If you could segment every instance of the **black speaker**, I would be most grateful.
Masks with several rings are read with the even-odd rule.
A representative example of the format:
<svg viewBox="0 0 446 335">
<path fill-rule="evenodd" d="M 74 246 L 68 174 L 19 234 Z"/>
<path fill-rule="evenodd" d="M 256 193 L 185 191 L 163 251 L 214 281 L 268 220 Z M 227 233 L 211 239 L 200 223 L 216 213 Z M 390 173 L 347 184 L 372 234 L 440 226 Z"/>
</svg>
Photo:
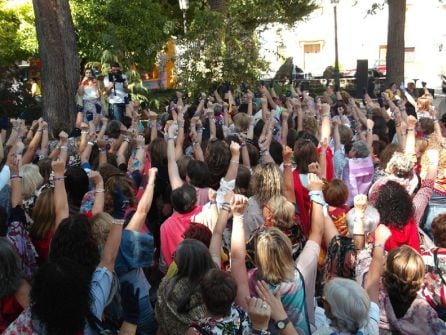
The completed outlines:
<svg viewBox="0 0 446 335">
<path fill-rule="evenodd" d="M 367 89 L 368 83 L 368 60 L 359 60 L 358 58 L 357 62 L 356 75 L 355 73 L 356 81 L 356 98 L 362 98 L 364 94 L 364 88 Z"/>
</svg>

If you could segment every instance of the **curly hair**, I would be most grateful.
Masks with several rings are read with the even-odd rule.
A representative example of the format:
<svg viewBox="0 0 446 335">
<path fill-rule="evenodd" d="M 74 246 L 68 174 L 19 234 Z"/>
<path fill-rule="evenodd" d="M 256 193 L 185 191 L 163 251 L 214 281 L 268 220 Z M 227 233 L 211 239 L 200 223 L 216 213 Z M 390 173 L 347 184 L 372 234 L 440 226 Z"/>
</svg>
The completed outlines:
<svg viewBox="0 0 446 335">
<path fill-rule="evenodd" d="M 375 206 L 379 213 L 381 219 L 380 223 L 390 226 L 394 226 L 401 229 L 407 224 L 414 213 L 413 203 L 409 194 L 404 187 L 397 182 L 393 181 L 389 181 L 382 186 L 379 190 Z"/>
<path fill-rule="evenodd" d="M 3 299 L 12 295 L 19 289 L 21 281 L 24 276 L 20 267 L 19 262 L 19 257 L 14 250 L 13 247 L 7 239 L 1 236 L 0 241 L 0 301 Z"/>
<path fill-rule="evenodd" d="M 85 269 L 80 265 L 68 259 L 59 259 L 58 262 L 49 262 L 41 266 L 35 275 L 31 291 L 31 307 L 32 315 L 42 322 L 48 335 L 61 335 L 59 334 L 73 335 L 84 329 L 86 319 L 90 313 L 91 297 L 90 293 L 91 281 L 91 277 Z"/>
<path fill-rule="evenodd" d="M 261 164 L 256 167 L 250 181 L 250 189 L 252 193 L 255 197 L 261 208 L 274 196 L 283 194 L 283 179 L 281 171 L 275 163 L 267 163 L 265 164 Z"/>
<path fill-rule="evenodd" d="M 413 163 L 411 159 L 402 152 L 395 151 L 392 156 L 388 162 L 386 167 L 386 171 L 388 174 L 392 174 L 400 178 L 408 178 L 412 175 L 413 171 Z"/>
<path fill-rule="evenodd" d="M 217 140 L 210 140 L 206 148 L 205 155 L 205 161 L 208 166 L 210 173 L 211 178 L 210 183 L 210 187 L 217 190 L 219 186 L 220 180 L 226 173 L 230 163 L 231 155 L 230 150 L 228 145 L 225 141 Z"/>
<path fill-rule="evenodd" d="M 84 266 L 89 272 L 91 276 L 100 261 L 99 247 L 96 240 L 93 235 L 90 221 L 84 215 L 74 215 L 62 220 L 52 239 L 49 256 L 49 260 L 53 262 L 57 262 L 61 259 L 68 259 Z"/>
<path fill-rule="evenodd" d="M 395 152 L 403 153 L 403 150 L 400 144 L 395 144 L 391 143 L 384 148 L 379 155 L 380 162 L 379 165 L 381 169 L 381 170 L 385 170 L 387 166 L 388 163 L 393 156 Z"/>
<path fill-rule="evenodd" d="M 423 283 L 425 271 L 425 266 L 422 258 L 419 253 L 412 248 L 406 245 L 400 247 L 390 251 L 387 257 L 386 265 L 382 280 L 384 286 L 388 293 L 392 303 L 409 303 L 414 300 Z"/>
</svg>

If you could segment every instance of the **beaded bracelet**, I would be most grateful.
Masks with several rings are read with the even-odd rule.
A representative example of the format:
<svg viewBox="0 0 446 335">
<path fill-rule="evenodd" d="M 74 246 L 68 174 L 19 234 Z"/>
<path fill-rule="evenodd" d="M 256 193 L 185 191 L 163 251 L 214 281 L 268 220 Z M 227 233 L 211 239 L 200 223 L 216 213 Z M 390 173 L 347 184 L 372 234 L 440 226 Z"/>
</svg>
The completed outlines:
<svg viewBox="0 0 446 335">
<path fill-rule="evenodd" d="M 64 181 L 65 177 L 53 177 L 52 180 L 54 182 L 60 181 Z"/>
<path fill-rule="evenodd" d="M 235 160 L 232 160 L 229 162 L 237 165 L 239 165 L 239 162 Z"/>
<path fill-rule="evenodd" d="M 385 246 L 383 244 L 379 243 L 374 243 L 373 247 L 376 248 L 382 248 L 383 250 L 384 252 L 385 250 Z"/>
<path fill-rule="evenodd" d="M 96 188 L 95 193 L 104 193 L 105 191 L 105 189 L 101 188 L 103 189 L 97 189 Z"/>
</svg>

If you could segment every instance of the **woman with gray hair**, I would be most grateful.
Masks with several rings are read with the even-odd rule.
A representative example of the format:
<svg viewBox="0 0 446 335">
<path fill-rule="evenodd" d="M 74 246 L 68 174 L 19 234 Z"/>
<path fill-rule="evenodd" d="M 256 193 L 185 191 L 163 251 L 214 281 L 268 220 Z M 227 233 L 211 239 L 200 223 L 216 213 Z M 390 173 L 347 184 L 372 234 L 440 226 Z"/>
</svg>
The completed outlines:
<svg viewBox="0 0 446 335">
<path fill-rule="evenodd" d="M 324 290 L 323 302 L 325 315 L 324 325 L 319 327 L 312 335 L 335 335 L 340 334 L 373 335 L 378 334 L 379 314 L 379 279 L 381 276 L 379 269 L 382 264 L 382 260 L 373 259 L 370 269 L 369 280 L 365 290 L 355 281 L 339 277 L 332 279 L 325 285 Z M 375 249 L 380 249 L 380 253 L 383 253 L 382 246 L 390 236 L 390 232 L 387 227 L 380 225 L 375 232 Z M 381 260 L 381 265 L 377 263 Z M 324 316 L 320 316 L 322 320 Z"/>
<path fill-rule="evenodd" d="M 411 196 L 418 185 L 419 180 L 416 174 L 413 173 L 414 165 L 411 157 L 410 156 L 400 152 L 395 152 L 392 157 L 387 164 L 385 171 L 387 176 L 380 179 L 370 187 L 369 194 L 369 199 L 371 203 L 375 203 L 379 192 L 380 188 L 389 181 L 395 181 L 402 185 L 406 189 Z"/>
</svg>

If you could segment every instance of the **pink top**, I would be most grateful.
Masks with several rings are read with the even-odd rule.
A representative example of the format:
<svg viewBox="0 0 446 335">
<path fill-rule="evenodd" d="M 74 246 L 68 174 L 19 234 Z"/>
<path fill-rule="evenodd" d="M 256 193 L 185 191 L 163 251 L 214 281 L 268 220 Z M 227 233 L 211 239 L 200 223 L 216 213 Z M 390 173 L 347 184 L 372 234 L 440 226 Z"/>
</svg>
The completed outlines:
<svg viewBox="0 0 446 335">
<path fill-rule="evenodd" d="M 168 267 L 172 263 L 173 259 L 172 255 L 175 251 L 177 247 L 183 240 L 183 235 L 189 226 L 191 222 L 191 217 L 192 217 L 198 214 L 202 211 L 202 206 L 197 206 L 190 212 L 185 214 L 181 214 L 175 211 L 161 226 L 160 232 L 161 244 L 161 253 Z"/>
<path fill-rule="evenodd" d="M 197 195 L 197 205 L 202 206 L 209 202 L 209 188 L 200 188 L 196 187 Z"/>
</svg>

